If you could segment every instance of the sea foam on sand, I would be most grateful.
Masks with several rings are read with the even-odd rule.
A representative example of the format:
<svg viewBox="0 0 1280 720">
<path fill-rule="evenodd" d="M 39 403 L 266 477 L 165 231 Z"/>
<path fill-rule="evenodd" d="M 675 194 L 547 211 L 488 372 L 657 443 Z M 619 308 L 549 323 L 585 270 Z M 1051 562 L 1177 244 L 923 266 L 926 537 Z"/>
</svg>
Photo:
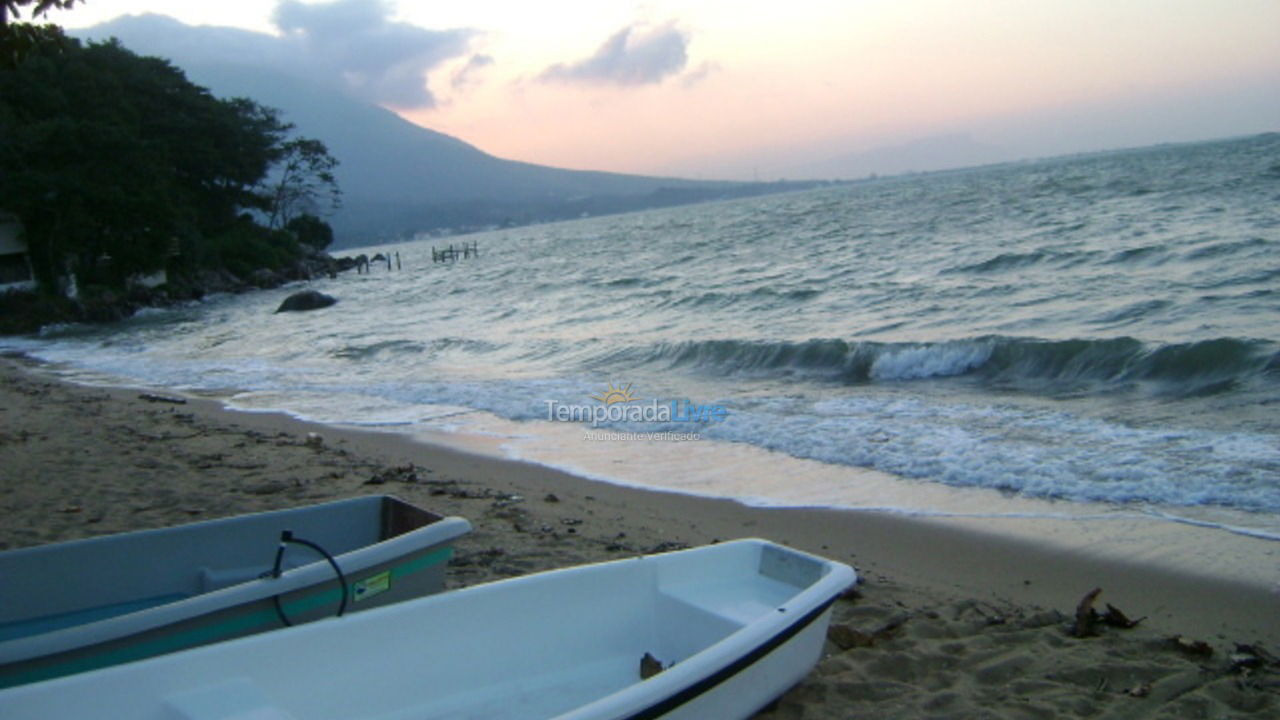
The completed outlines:
<svg viewBox="0 0 1280 720">
<path fill-rule="evenodd" d="M 1116 538 L 1104 534 L 1069 547 L 992 533 L 981 518 L 913 518 L 889 513 L 756 507 L 688 494 L 652 492 L 587 480 L 542 465 L 519 463 L 419 442 L 391 433 L 369 433 L 308 424 L 278 414 L 229 412 L 213 401 L 190 398 L 185 405 L 147 402 L 138 390 L 76 387 L 9 358 L 0 367 L 0 549 L 375 493 L 392 493 L 440 513 L 463 515 L 476 529 L 460 541 L 448 580 L 455 587 L 547 569 L 747 536 L 761 536 L 856 565 L 866 581 L 835 605 L 832 634 L 817 669 L 760 718 L 937 717 L 1275 717 L 1280 710 L 1280 627 L 1275 623 L 1280 597 L 1262 578 L 1275 571 L 1275 544 L 1252 582 L 1197 574 L 1159 562 L 1160 550 L 1176 534 L 1218 531 L 1168 523 L 1141 546 L 1111 547 Z M 1100 586 L 1099 610 L 1109 602 L 1143 623 L 1129 631 L 1103 626 L 1097 636 L 1078 638 L 1067 631 L 1079 599 Z"/>
</svg>

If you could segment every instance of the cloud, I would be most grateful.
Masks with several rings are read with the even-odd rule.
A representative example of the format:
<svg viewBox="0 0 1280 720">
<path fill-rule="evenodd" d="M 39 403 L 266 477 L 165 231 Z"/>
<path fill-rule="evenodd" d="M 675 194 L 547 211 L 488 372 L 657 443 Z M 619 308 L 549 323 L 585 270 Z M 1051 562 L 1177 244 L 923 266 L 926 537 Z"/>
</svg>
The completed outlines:
<svg viewBox="0 0 1280 720">
<path fill-rule="evenodd" d="M 708 77 L 723 70 L 718 63 L 707 61 L 685 74 L 681 78 L 681 85 L 687 88 L 691 88 L 700 83 Z"/>
<path fill-rule="evenodd" d="M 688 61 L 687 49 L 689 36 L 670 22 L 654 28 L 635 25 L 622 29 L 606 40 L 593 56 L 574 63 L 553 65 L 538 75 L 542 81 L 578 82 L 632 86 L 659 83 L 666 78 L 683 70 Z"/>
<path fill-rule="evenodd" d="M 427 86 L 426 74 L 444 61 L 465 54 L 475 32 L 468 30 L 433 30 L 390 20 L 391 8 L 380 0 L 341 0 L 320 4 L 305 4 L 296 0 L 285 0 L 277 5 L 272 21 L 284 35 L 283 41 L 292 43 L 303 52 L 311 64 L 358 96 L 376 103 L 407 109 L 435 107 L 436 99 Z"/>
<path fill-rule="evenodd" d="M 74 34 L 96 40 L 117 36 L 133 51 L 166 57 L 189 70 L 195 66 L 249 65 L 289 75 L 312 84 L 334 87 L 360 99 L 401 109 L 435 108 L 438 100 L 427 85 L 427 74 L 454 58 L 466 57 L 471 41 L 480 33 L 467 29 L 433 30 L 390 20 L 390 8 L 379 0 L 340 0 L 323 4 L 304 4 L 295 0 L 285 0 L 277 5 L 274 21 L 281 32 L 279 36 L 227 27 L 190 26 L 162 15 L 125 16 Z"/>
<path fill-rule="evenodd" d="M 456 90 L 463 89 L 477 83 L 476 75 L 484 69 L 494 64 L 494 58 L 488 55 L 477 54 L 470 57 L 466 63 L 451 75 L 451 85 Z"/>
</svg>

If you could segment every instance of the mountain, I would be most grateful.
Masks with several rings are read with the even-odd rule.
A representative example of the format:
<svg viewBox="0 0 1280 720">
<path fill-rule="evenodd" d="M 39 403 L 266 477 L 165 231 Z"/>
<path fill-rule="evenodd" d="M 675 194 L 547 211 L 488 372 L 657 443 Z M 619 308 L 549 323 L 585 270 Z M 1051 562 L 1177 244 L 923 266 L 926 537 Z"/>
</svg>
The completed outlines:
<svg viewBox="0 0 1280 720">
<path fill-rule="evenodd" d="M 284 119 L 296 124 L 298 134 L 321 139 L 340 162 L 337 178 L 344 193 L 342 208 L 330 218 L 341 246 L 406 236 L 425 231 L 454 231 L 578 217 L 802 188 L 806 183 L 744 183 L 699 181 L 561 169 L 500 159 L 451 136 L 418 126 L 379 106 L 351 98 L 335 88 L 311 82 L 301 73 L 291 73 L 269 36 L 231 28 L 192 27 L 161 15 L 127 16 L 74 34 L 84 39 L 101 40 L 114 37 L 136 53 L 165 57 L 184 70 L 190 79 L 221 97 L 247 97 L 282 111 Z"/>
<path fill-rule="evenodd" d="M 864 152 L 840 155 L 811 165 L 803 169 L 806 176 L 854 178 L 875 174 L 886 175 L 920 171 L 933 171 L 976 166 L 1013 159 L 1013 153 L 1006 149 L 977 142 L 965 134 L 949 134 L 923 138 L 902 144 L 875 148 Z"/>
</svg>

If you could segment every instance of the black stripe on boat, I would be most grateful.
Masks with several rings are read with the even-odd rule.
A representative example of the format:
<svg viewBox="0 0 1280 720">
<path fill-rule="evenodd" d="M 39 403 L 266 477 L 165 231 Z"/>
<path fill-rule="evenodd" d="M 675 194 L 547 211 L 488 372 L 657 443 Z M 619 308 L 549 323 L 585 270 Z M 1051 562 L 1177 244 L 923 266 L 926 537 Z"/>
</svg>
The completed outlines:
<svg viewBox="0 0 1280 720">
<path fill-rule="evenodd" d="M 768 640 L 727 666 L 665 699 L 638 712 L 627 716 L 620 720 L 652 720 L 660 717 L 708 692 L 750 666 L 801 632 L 815 621 L 837 600 L 838 596 L 832 596 L 798 620 L 780 631 Z"/>
</svg>

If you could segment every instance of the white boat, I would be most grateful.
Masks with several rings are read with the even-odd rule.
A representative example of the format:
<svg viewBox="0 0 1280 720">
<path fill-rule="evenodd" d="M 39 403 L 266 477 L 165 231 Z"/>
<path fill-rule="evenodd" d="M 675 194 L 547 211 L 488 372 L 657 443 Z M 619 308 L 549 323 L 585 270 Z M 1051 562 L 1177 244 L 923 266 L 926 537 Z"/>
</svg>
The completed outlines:
<svg viewBox="0 0 1280 720">
<path fill-rule="evenodd" d="M 453 540 L 471 530 L 466 519 L 436 515 L 391 496 L 369 496 L 314 505 L 0 552 L 0 687 L 18 685 L 122 663 L 416 597 L 441 591 Z M 281 542 L 284 531 L 292 532 L 292 543 Z M 313 548 L 293 547 L 298 543 L 314 544 Z"/>
<path fill-rule="evenodd" d="M 552 571 L 430 596 L 351 616 L 207 646 L 157 658 L 0 691 L 0 716 L 8 720 L 55 720 L 65 718 L 129 718 L 133 720 L 457 720 L 468 718 L 491 720 L 638 720 L 650 718 L 725 720 L 750 717 L 804 677 L 820 657 L 833 601 L 856 579 L 850 567 L 760 540 L 741 540 L 696 549 Z M 644 679 L 643 665 L 665 669 Z"/>
</svg>

